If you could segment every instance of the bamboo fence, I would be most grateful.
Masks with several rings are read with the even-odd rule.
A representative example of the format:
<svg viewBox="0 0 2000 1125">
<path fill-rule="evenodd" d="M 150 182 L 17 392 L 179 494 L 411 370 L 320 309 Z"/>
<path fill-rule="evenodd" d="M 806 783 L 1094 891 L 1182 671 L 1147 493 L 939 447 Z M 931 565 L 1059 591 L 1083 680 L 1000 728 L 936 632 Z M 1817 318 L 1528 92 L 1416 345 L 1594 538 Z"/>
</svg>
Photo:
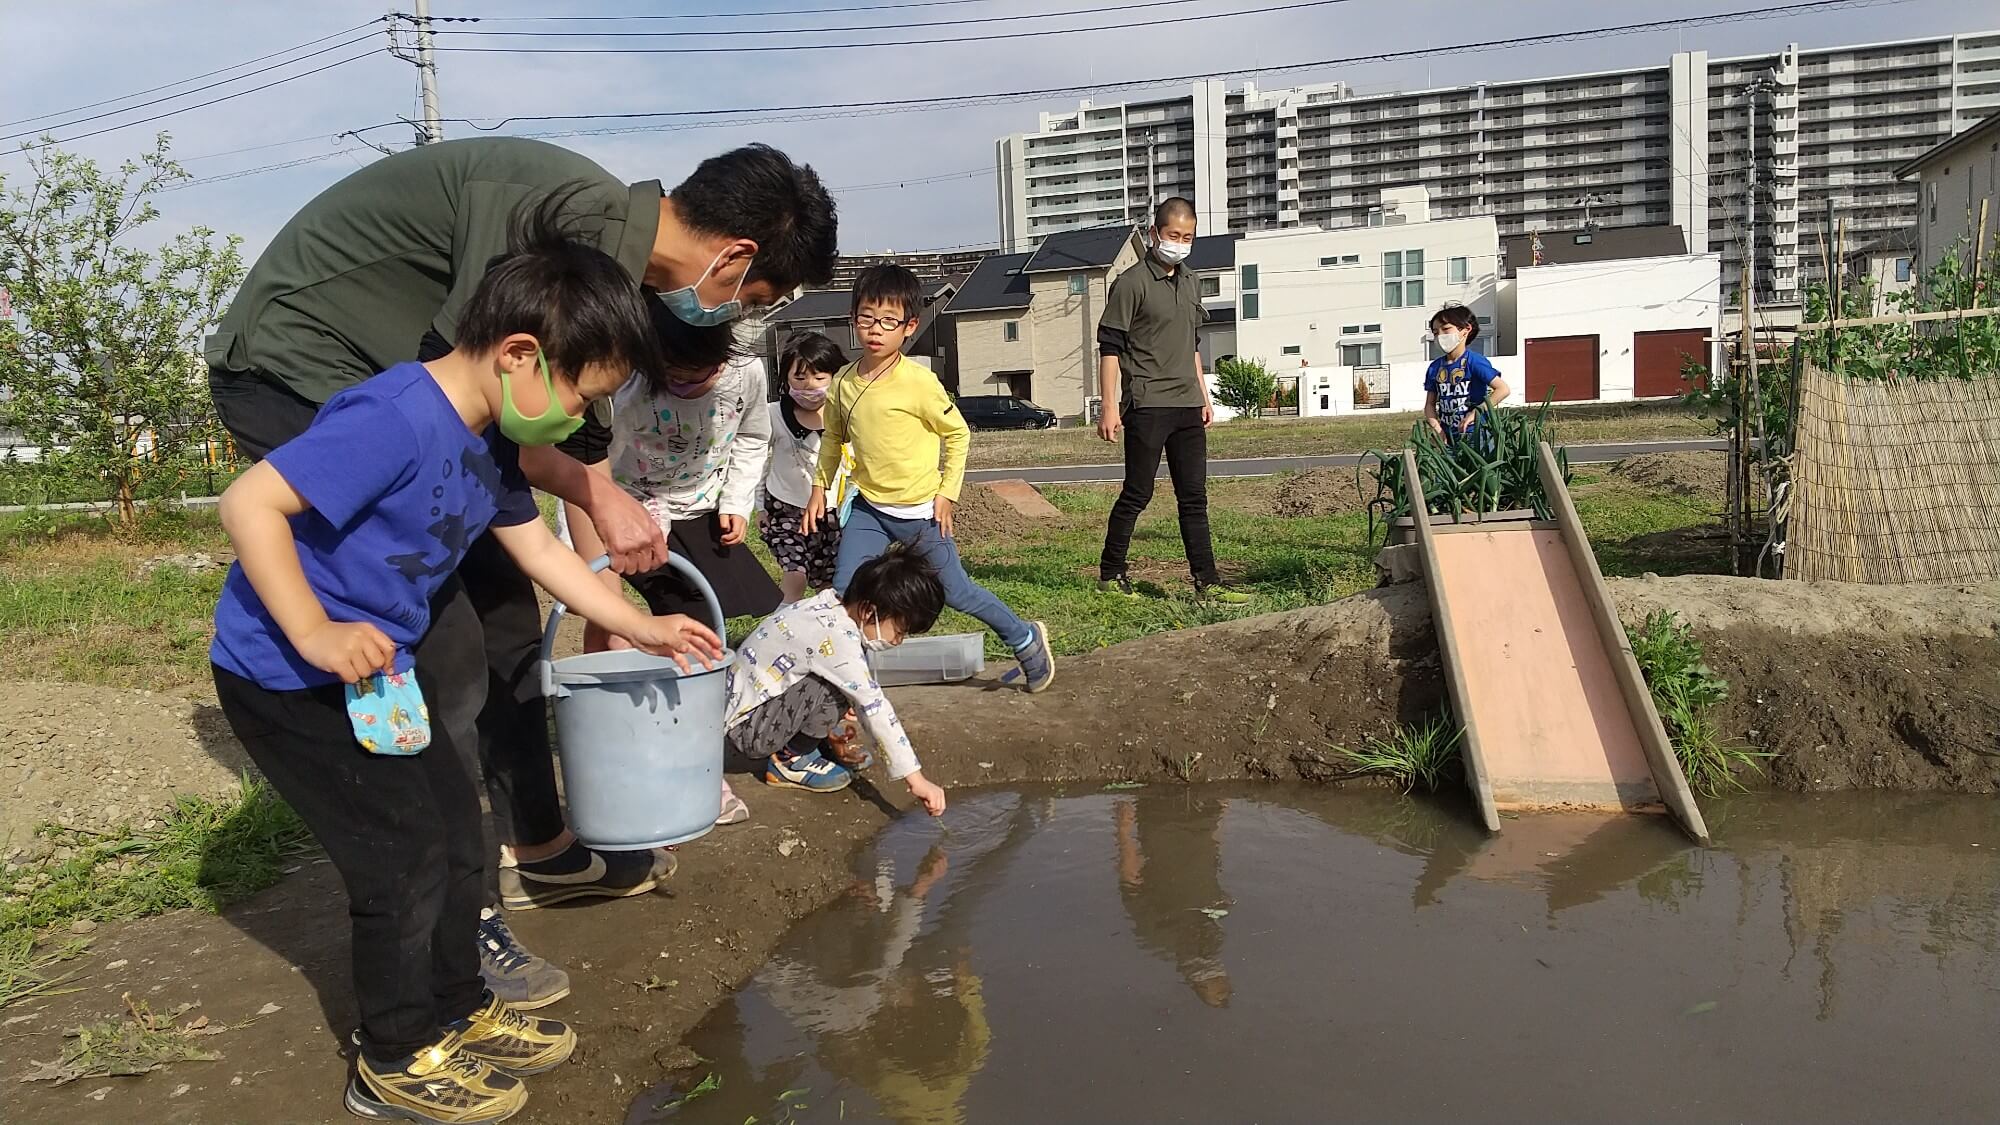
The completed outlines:
<svg viewBox="0 0 2000 1125">
<path fill-rule="evenodd" d="M 1985 582 L 2000 578 L 2000 373 L 1972 379 L 1879 381 L 1847 379 L 1807 359 L 1801 372 L 1790 519 L 1785 541 L 1785 577 L 1880 584 Z"/>
</svg>

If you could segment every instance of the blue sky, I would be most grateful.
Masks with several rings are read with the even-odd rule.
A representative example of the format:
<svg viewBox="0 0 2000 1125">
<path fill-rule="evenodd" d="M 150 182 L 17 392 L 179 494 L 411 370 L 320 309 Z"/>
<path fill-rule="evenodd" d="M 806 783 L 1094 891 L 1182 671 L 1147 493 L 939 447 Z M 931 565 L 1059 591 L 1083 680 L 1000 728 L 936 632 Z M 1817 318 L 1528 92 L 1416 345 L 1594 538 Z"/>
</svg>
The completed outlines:
<svg viewBox="0 0 2000 1125">
<path fill-rule="evenodd" d="M 1811 15 L 1473 54 L 1451 53 L 1451 44 L 1655 18 L 1754 8 L 1773 0 L 1712 0 L 1644 5 L 1522 0 L 1485 4 L 1423 0 L 1349 0 L 1301 10 L 1176 25 L 1173 16 L 1268 7 L 1297 0 L 1200 0 L 1148 12 L 1113 13 L 1038 24 L 1047 28 L 1160 19 L 1142 28 L 1009 41 L 855 50 L 656 56 L 440 53 L 441 104 L 447 117 L 620 112 L 859 101 L 1105 82 L 1437 46 L 1429 58 L 1258 77 L 1260 87 L 1341 79 L 1366 92 L 1652 64 L 1683 48 L 1728 55 L 1989 29 L 2000 20 L 1961 0 L 1908 0 Z M 911 113 L 557 139 L 627 179 L 676 180 L 705 155 L 755 139 L 775 144 L 816 167 L 840 200 L 843 248 L 849 251 L 957 246 L 995 239 L 995 187 L 989 173 L 920 185 L 872 186 L 985 169 L 1000 134 L 1032 129 L 1038 111 L 1072 108 L 1074 96 L 1043 101 Z M 263 92 L 74 143 L 77 150 L 110 162 L 143 148 L 162 127 L 197 177 L 322 156 L 298 167 L 185 188 L 159 197 L 163 232 L 203 225 L 242 235 L 251 255 L 312 195 L 380 154 L 335 133 L 416 114 L 415 70 L 379 55 Z M 362 24 L 386 10 L 381 0 L 324 0 L 311 4 L 8 0 L 0 9 L 0 121 L 23 119 L 160 85 Z M 483 16 L 487 30 L 717 30 L 730 34 L 660 45 L 746 46 L 764 43 L 750 29 L 915 23 L 1111 6 L 1111 0 L 987 0 L 853 13 L 609 24 L 498 23 L 505 16 L 706 13 L 859 5 L 865 0 L 753 0 L 655 5 L 544 0 L 435 0 L 433 16 Z M 212 97 L 365 50 L 379 40 L 138 113 L 56 131 L 70 135 Z M 972 34 L 979 27 L 785 37 L 786 41 L 839 42 Z M 548 44 L 552 39 L 476 40 L 440 35 L 440 45 Z M 368 134 L 382 143 L 406 145 L 412 131 L 399 125 Z M 7 141 L 0 171 L 14 182 L 24 162 Z M 503 133 L 603 125 L 587 123 L 510 125 Z M 295 139 L 300 142 L 230 155 L 209 155 Z M 467 125 L 447 123 L 447 137 L 475 135 Z M 1031 20 L 984 30 L 1035 28 Z"/>
</svg>

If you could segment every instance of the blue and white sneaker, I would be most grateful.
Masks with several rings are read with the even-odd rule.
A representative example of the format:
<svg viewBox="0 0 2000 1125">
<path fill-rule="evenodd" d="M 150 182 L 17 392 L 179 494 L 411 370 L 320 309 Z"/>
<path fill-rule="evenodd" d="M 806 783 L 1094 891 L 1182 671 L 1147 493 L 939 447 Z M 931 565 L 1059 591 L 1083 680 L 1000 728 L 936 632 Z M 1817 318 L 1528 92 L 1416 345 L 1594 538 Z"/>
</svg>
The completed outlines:
<svg viewBox="0 0 2000 1125">
<path fill-rule="evenodd" d="M 1055 661 L 1044 622 L 1030 622 L 1032 632 L 1028 643 L 1015 653 L 1019 664 L 1018 675 L 1029 693 L 1038 693 L 1047 689 L 1055 677 Z"/>
<path fill-rule="evenodd" d="M 853 781 L 853 771 L 828 759 L 817 750 L 804 754 L 775 754 L 765 762 L 761 778 L 766 784 L 799 788 L 821 793 L 834 792 L 847 788 Z"/>
</svg>

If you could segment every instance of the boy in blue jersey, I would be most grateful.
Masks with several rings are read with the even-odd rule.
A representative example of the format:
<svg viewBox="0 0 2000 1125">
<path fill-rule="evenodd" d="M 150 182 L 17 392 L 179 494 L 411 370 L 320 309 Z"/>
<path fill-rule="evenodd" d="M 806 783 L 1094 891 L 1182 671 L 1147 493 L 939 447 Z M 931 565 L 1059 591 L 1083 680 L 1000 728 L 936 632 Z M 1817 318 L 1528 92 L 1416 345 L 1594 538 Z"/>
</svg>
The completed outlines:
<svg viewBox="0 0 2000 1125">
<path fill-rule="evenodd" d="M 490 529 L 523 571 L 575 611 L 651 652 L 708 662 L 722 652 L 714 633 L 686 617 L 651 617 L 607 588 L 546 528 L 517 461 L 518 446 L 554 445 L 580 426 L 587 403 L 610 394 L 636 371 L 656 381 L 665 375 L 642 295 L 613 257 L 559 235 L 550 206 L 527 221 L 512 253 L 491 268 L 461 315 L 456 350 L 427 364 L 403 363 L 332 397 L 308 429 L 246 472 L 221 498 L 220 517 L 240 556 L 221 593 L 211 654 L 220 707 L 254 762 L 312 831 L 343 878 L 349 899 L 354 982 L 362 1024 L 345 1107 L 362 1118 L 486 1123 L 512 1116 L 526 1101 L 521 1078 L 568 1059 L 576 1036 L 561 1022 L 524 1016 L 484 989 L 477 945 L 485 860 L 473 747 L 453 745 L 444 727 L 428 722 L 441 670 L 414 666 L 413 648 L 429 626 L 429 603 L 474 540 Z"/>
<path fill-rule="evenodd" d="M 1473 311 L 1462 305 L 1449 305 L 1436 312 L 1429 325 L 1442 356 L 1431 363 L 1425 377 L 1425 417 L 1432 431 L 1448 445 L 1479 436 L 1479 408 L 1496 408 L 1510 393 L 1509 387 L 1486 356 L 1471 350 L 1471 343 L 1479 336 L 1479 325 Z"/>
</svg>

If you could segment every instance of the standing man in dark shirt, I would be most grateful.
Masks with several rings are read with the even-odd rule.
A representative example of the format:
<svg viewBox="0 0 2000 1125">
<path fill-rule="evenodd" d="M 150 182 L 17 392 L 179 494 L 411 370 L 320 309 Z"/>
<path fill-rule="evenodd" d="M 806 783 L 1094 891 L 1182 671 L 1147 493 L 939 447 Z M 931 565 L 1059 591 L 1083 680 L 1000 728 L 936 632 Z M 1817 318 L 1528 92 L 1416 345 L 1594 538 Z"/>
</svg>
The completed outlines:
<svg viewBox="0 0 2000 1125">
<path fill-rule="evenodd" d="M 608 253 L 682 321 L 723 333 L 749 307 L 765 306 L 800 284 L 829 281 L 837 249 L 834 205 L 815 173 L 765 145 L 746 147 L 709 159 L 670 193 L 656 180 L 627 185 L 587 158 L 541 141 L 497 138 L 442 142 L 398 153 L 347 177 L 312 200 L 280 231 L 257 261 L 205 349 L 217 413 L 243 453 L 256 460 L 303 432 L 329 397 L 401 362 L 448 354 L 461 311 L 492 261 L 507 252 L 510 231 L 525 206 L 561 193 L 572 234 Z M 474 542 L 432 604 L 432 628 L 416 647 L 416 660 L 453 685 L 439 696 L 456 704 L 437 717 L 461 749 L 477 746 L 492 812 L 486 831 L 513 851 L 515 866 L 500 870 L 495 839 L 487 840 L 489 901 L 518 910 L 580 897 L 621 897 L 648 891 L 657 879 L 654 853 L 596 852 L 580 844 L 563 823 L 543 705 L 533 677 L 542 624 L 533 586 L 487 535 Z M 608 480 L 552 447 L 521 449 L 520 466 L 532 484 L 588 511 L 620 573 L 645 573 L 665 563 L 666 538 L 640 504 Z M 568 993 L 567 974 L 519 947 L 497 909 L 488 909 L 481 924 L 482 968 L 495 995 L 519 1008 L 549 1003 Z"/>
<path fill-rule="evenodd" d="M 1198 352 L 1197 329 L 1206 319 L 1195 278 L 1181 264 L 1192 250 L 1197 220 L 1191 201 L 1174 196 L 1156 206 L 1147 257 L 1113 281 L 1099 327 L 1101 413 L 1097 431 L 1105 441 L 1115 441 L 1124 430 L 1125 474 L 1122 491 L 1112 510 L 1100 564 L 1099 591 L 1130 597 L 1135 592 L 1127 571 L 1127 556 L 1136 521 L 1152 499 L 1158 467 L 1164 451 L 1177 501 L 1179 527 L 1197 595 L 1224 604 L 1247 604 L 1249 597 L 1222 584 L 1214 560 L 1206 497 L 1206 428 L 1213 422 L 1213 408 Z"/>
</svg>

